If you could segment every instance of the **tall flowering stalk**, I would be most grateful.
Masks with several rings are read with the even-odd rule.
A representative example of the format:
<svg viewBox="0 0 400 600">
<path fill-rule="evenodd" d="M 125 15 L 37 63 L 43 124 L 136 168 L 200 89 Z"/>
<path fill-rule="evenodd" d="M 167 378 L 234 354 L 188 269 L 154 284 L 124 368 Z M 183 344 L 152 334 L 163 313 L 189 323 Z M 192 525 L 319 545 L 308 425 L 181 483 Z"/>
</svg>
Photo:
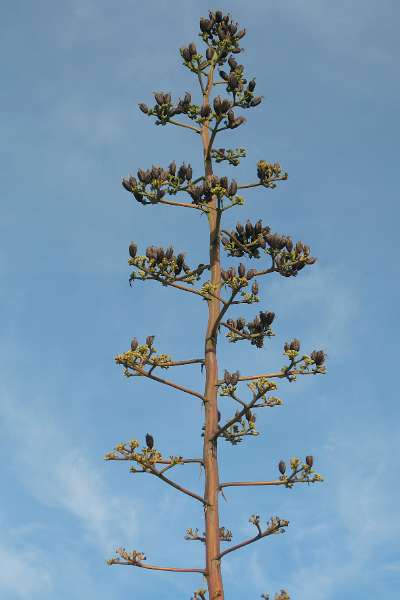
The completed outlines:
<svg viewBox="0 0 400 600">
<path fill-rule="evenodd" d="M 131 462 L 131 473 L 147 473 L 201 504 L 205 521 L 202 530 L 187 528 L 185 539 L 202 543 L 204 547 L 204 564 L 195 568 L 165 567 L 149 564 L 141 551 L 119 548 L 108 564 L 122 564 L 150 570 L 199 573 L 207 589 L 201 587 L 193 593 L 192 599 L 224 600 L 221 566 L 224 556 L 262 539 L 285 531 L 289 521 L 274 515 L 264 525 L 259 515 L 252 515 L 249 520 L 255 531 L 254 536 L 232 545 L 232 532 L 220 524 L 219 497 L 226 487 L 260 486 L 283 486 L 290 488 L 299 483 L 313 483 L 323 480 L 313 469 L 313 457 L 309 454 L 303 462 L 298 458 L 278 462 L 278 475 L 268 481 L 220 481 L 218 458 L 218 441 L 223 440 L 235 445 L 248 436 L 259 435 L 255 425 L 257 409 L 279 406 L 283 403 L 275 394 L 280 380 L 295 381 L 299 376 L 325 374 L 325 353 L 319 349 L 305 355 L 300 350 L 300 340 L 294 339 L 284 345 L 285 364 L 276 370 L 254 375 L 218 370 L 217 344 L 220 333 L 224 331 L 229 343 L 246 342 L 261 349 L 266 339 L 273 335 L 272 326 L 275 315 L 272 311 L 259 311 L 251 321 L 238 317 L 227 317 L 238 305 L 259 303 L 259 279 L 276 273 L 284 277 L 294 277 L 305 267 L 315 263 L 308 246 L 287 236 L 274 233 L 262 221 L 238 223 L 232 231 L 223 228 L 223 213 L 244 203 L 243 192 L 256 187 L 272 189 L 288 177 L 278 164 L 261 160 L 257 163 L 255 180 L 250 183 L 239 183 L 234 179 L 215 176 L 213 164 L 225 162 L 236 167 L 247 152 L 242 148 L 227 149 L 214 146 L 224 130 L 240 128 L 246 122 L 241 112 L 257 107 L 263 99 L 255 94 L 256 82 L 246 76 L 238 57 L 242 50 L 240 43 L 246 32 L 220 10 L 200 19 L 200 38 L 206 48 L 200 52 L 194 42 L 180 49 L 183 64 L 197 78 L 201 100 L 197 103 L 188 92 L 175 102 L 169 92 L 156 92 L 154 105 L 139 104 L 140 110 L 158 125 L 171 125 L 183 128 L 198 138 L 202 146 L 204 171 L 195 177 L 190 164 L 177 165 L 174 160 L 167 168 L 157 166 L 137 170 L 137 177 L 130 176 L 122 180 L 123 187 L 142 205 L 166 205 L 206 214 L 209 226 L 209 253 L 206 265 L 188 266 L 184 254 L 169 248 L 149 246 L 142 255 L 133 241 L 129 246 L 130 282 L 152 280 L 207 301 L 208 319 L 202 357 L 177 360 L 156 350 L 153 335 L 141 343 L 135 337 L 131 342 L 130 349 L 116 357 L 116 362 L 122 366 L 127 377 L 144 377 L 197 398 L 204 408 L 202 456 L 197 458 L 166 457 L 156 448 L 153 436 L 147 433 L 143 447 L 137 439 L 119 444 L 105 456 L 107 460 Z M 200 364 L 205 378 L 204 392 L 191 389 L 164 377 L 164 370 L 192 364 Z M 198 493 L 171 480 L 170 474 L 178 465 L 200 464 L 204 475 L 204 489 Z M 260 259 L 261 267 L 249 269 L 244 262 L 223 268 L 221 264 L 221 246 L 226 256 L 241 259 Z M 229 397 L 234 408 L 231 416 L 223 420 L 218 405 L 218 396 Z M 281 600 L 290 598 L 283 589 L 275 598 Z"/>
</svg>

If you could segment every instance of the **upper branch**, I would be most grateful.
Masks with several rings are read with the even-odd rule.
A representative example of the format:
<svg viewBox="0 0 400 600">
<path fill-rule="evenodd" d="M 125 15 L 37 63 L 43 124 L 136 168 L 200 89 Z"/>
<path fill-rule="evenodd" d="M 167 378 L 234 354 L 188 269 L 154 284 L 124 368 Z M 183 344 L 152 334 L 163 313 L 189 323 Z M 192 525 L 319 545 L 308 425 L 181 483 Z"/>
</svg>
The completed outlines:
<svg viewBox="0 0 400 600">
<path fill-rule="evenodd" d="M 254 524 L 259 532 L 254 536 L 240 543 L 230 547 L 223 551 L 219 554 L 218 559 L 220 559 L 231 552 L 238 550 L 265 537 L 275 534 L 283 533 L 285 530 L 284 528 L 289 525 L 289 521 L 281 519 L 277 517 L 272 517 L 269 522 L 266 529 L 262 530 L 260 526 L 260 519 L 258 515 L 254 515 L 250 518 L 250 522 Z"/>
</svg>

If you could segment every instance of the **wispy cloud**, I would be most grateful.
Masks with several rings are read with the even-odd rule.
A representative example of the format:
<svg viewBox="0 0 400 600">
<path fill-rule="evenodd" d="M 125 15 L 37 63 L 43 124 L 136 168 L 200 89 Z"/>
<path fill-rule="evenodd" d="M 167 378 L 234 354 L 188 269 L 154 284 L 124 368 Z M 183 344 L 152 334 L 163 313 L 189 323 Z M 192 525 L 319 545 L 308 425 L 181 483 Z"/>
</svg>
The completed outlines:
<svg viewBox="0 0 400 600">
<path fill-rule="evenodd" d="M 45 558 L 41 552 L 36 548 L 20 545 L 16 546 L 2 543 L 0 546 L 0 589 L 3 598 L 32 598 L 35 593 L 39 594 L 50 590 L 52 586 L 52 578 L 47 566 Z"/>
<path fill-rule="evenodd" d="M 77 445 L 52 415 L 17 402 L 5 396 L 1 409 L 4 430 L 14 441 L 14 458 L 18 464 L 17 473 L 21 473 L 21 480 L 28 491 L 44 505 L 60 509 L 77 519 L 84 528 L 89 542 L 110 552 L 117 541 L 132 538 L 137 528 L 134 510 L 126 508 L 128 504 L 127 499 L 113 493 L 103 480 L 96 465 L 92 464 L 85 456 L 85 448 Z"/>
</svg>

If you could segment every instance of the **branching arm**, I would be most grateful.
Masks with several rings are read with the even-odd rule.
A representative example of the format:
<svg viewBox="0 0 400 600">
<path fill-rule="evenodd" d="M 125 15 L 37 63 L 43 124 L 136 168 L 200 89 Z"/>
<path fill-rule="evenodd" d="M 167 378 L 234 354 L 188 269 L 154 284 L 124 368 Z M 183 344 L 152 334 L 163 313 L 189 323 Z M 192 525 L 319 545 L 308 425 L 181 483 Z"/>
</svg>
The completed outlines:
<svg viewBox="0 0 400 600">
<path fill-rule="evenodd" d="M 148 378 L 168 386 L 199 398 L 204 401 L 205 399 L 203 395 L 195 391 L 165 379 L 161 378 L 146 371 L 142 369 L 138 366 L 134 365 L 131 368 L 136 371 L 138 375 L 144 376 Z"/>
</svg>

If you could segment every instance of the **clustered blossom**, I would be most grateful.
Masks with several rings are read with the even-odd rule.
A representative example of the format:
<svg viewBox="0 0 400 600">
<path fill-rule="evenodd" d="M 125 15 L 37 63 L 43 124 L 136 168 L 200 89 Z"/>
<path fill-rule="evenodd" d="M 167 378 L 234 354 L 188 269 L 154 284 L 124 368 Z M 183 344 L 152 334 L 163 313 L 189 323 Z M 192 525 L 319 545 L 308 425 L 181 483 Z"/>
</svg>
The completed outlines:
<svg viewBox="0 0 400 600">
<path fill-rule="evenodd" d="M 240 163 L 240 159 L 246 156 L 246 150 L 243 148 L 229 149 L 221 148 L 216 149 L 212 149 L 211 153 L 211 157 L 218 163 L 225 161 L 229 164 L 233 166 L 238 166 Z"/>
<path fill-rule="evenodd" d="M 271 329 L 271 325 L 275 317 L 275 313 L 268 311 L 260 311 L 258 315 L 252 321 L 248 322 L 243 318 L 235 319 L 228 319 L 225 325 L 228 327 L 229 331 L 226 337 L 232 342 L 236 342 L 240 340 L 249 340 L 252 344 L 259 348 L 263 347 L 265 337 L 269 337 L 274 335 Z"/>
<path fill-rule="evenodd" d="M 291 474 L 286 474 L 287 467 L 285 461 L 280 460 L 278 464 L 278 469 L 280 473 L 280 481 L 284 482 L 285 486 L 289 488 L 293 487 L 295 483 L 314 483 L 323 481 L 323 477 L 313 470 L 314 459 L 312 455 L 307 455 L 303 464 L 300 459 L 296 457 L 290 458 L 290 464 Z"/>
<path fill-rule="evenodd" d="M 179 192 L 187 190 L 190 182 L 192 181 L 193 173 L 191 165 L 182 163 L 178 168 L 175 161 L 170 163 L 167 169 L 157 165 L 153 165 L 150 169 L 145 170 L 140 168 L 137 172 L 137 179 L 131 175 L 127 178 L 123 178 L 122 185 L 128 192 L 132 193 L 137 201 L 143 204 L 155 204 L 163 199 L 166 194 L 175 195 Z"/>
<path fill-rule="evenodd" d="M 156 367 L 160 367 L 166 369 L 171 361 L 171 356 L 167 354 L 157 354 L 157 351 L 153 344 L 155 336 L 147 336 L 145 344 L 140 344 L 136 338 L 132 338 L 130 350 L 115 357 L 115 362 L 120 365 L 124 366 L 124 373 L 127 377 L 131 377 L 133 375 L 132 371 L 140 374 L 146 365 L 148 365 L 153 368 Z"/>
<path fill-rule="evenodd" d="M 224 176 L 220 178 L 215 175 L 211 175 L 210 177 L 204 178 L 201 182 L 196 185 L 193 183 L 188 186 L 186 190 L 191 197 L 194 204 L 200 205 L 210 203 L 215 196 L 220 200 L 226 198 L 233 204 L 241 203 L 241 197 L 236 195 L 238 187 L 235 180 L 228 181 L 227 177 Z"/>
<path fill-rule="evenodd" d="M 144 280 L 149 279 L 156 279 L 163 283 L 177 282 L 181 281 L 187 283 L 192 284 L 200 279 L 204 271 L 208 269 L 209 265 L 200 264 L 195 268 L 190 268 L 185 261 L 185 255 L 181 253 L 176 254 L 172 245 L 165 249 L 161 247 L 149 246 L 146 250 L 145 256 L 137 255 L 137 246 L 135 242 L 131 242 L 129 249 L 130 258 L 128 263 L 137 269 L 131 273 L 130 282 L 136 279 Z"/>
<path fill-rule="evenodd" d="M 253 224 L 248 220 L 245 225 L 237 222 L 236 229 L 229 232 L 225 230 L 221 242 L 229 256 L 240 257 L 246 255 L 250 258 L 260 258 L 260 252 L 263 252 L 271 257 L 272 263 L 270 271 L 274 271 L 286 277 L 295 276 L 307 265 L 311 265 L 315 263 L 316 259 L 310 255 L 310 248 L 299 240 L 295 245 L 289 236 L 285 236 L 275 233 L 271 233 L 270 226 L 263 226 L 262 219 Z"/>
</svg>

